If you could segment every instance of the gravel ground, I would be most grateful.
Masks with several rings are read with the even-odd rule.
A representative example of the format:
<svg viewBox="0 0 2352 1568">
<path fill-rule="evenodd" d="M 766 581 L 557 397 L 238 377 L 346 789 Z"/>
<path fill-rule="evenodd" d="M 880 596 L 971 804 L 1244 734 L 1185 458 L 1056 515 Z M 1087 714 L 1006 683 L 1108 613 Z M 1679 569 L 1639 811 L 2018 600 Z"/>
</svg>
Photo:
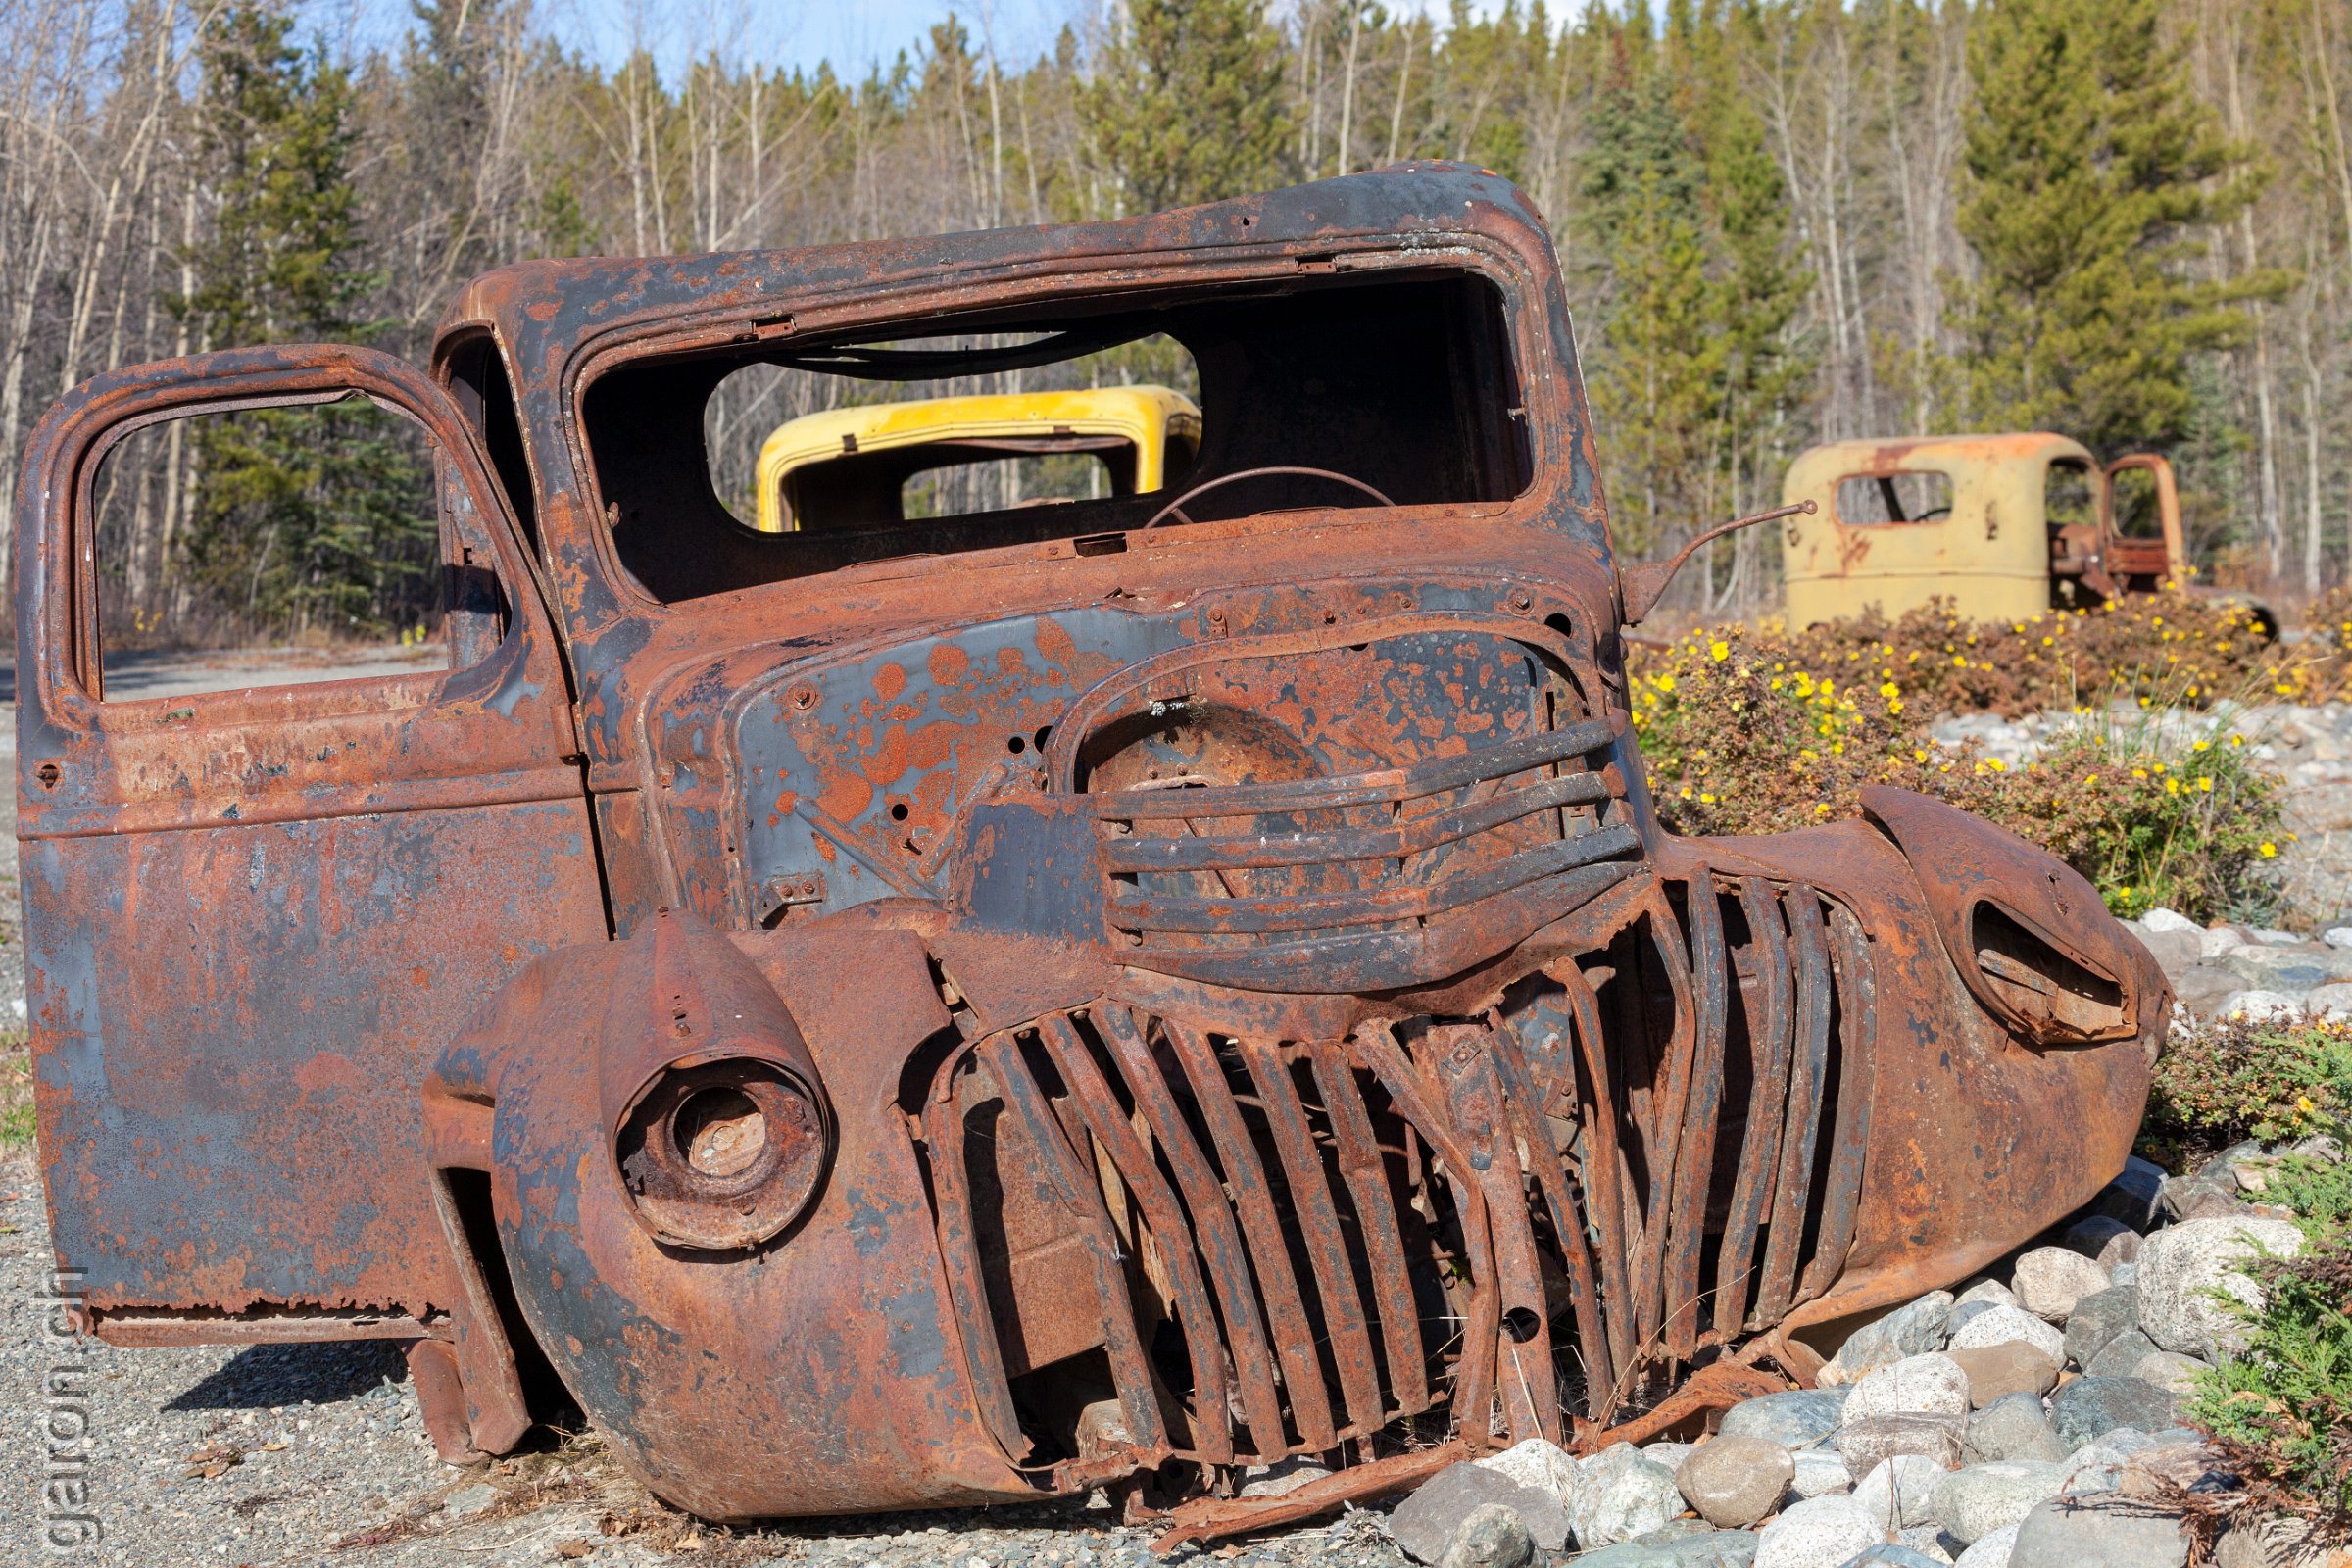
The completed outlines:
<svg viewBox="0 0 2352 1568">
<path fill-rule="evenodd" d="M 430 1449 L 399 1350 L 380 1344 L 122 1349 L 47 1332 L 53 1264 L 37 1170 L 27 1152 L 0 1155 L 0 1565 L 53 1560 L 157 1568 L 326 1565 L 342 1568 L 502 1568 L 552 1563 L 726 1565 L 775 1561 L 842 1568 L 1034 1564 L 1111 1568 L 1148 1563 L 1151 1531 L 1121 1528 L 1107 1505 L 1062 1504 L 799 1522 L 761 1532 L 714 1529 L 664 1509 L 618 1471 L 593 1436 L 535 1433 L 520 1454 L 464 1471 L 440 1464 Z M 389 649 L 355 661 L 271 663 L 251 656 L 220 656 L 194 667 L 144 661 L 109 672 L 113 691 L 150 697 L 220 688 L 226 668 L 250 683 L 337 678 L 416 667 Z M 1216 1562 L 1400 1567 L 1408 1561 L 1381 1533 L 1377 1514 L 1358 1513 L 1210 1554 Z M 13 787 L 0 787 L 0 1034 L 22 1025 L 24 998 Z M 44 1487 L 73 1466 L 53 1468 L 52 1444 L 86 1455 L 87 1505 L 44 1506 Z M 14 781 L 15 704 L 0 700 L 0 780 Z M 93 1516 L 96 1539 L 74 1539 L 85 1529 L 57 1514 Z M 13 669 L 0 662 L 0 698 L 14 699 Z"/>
<path fill-rule="evenodd" d="M 538 1433 L 520 1455 L 461 1471 L 434 1458 L 399 1352 L 383 1344 L 122 1349 L 47 1333 L 51 1255 L 35 1167 L 22 1152 L 0 1163 L 0 1563 L 31 1563 L 46 1558 L 151 1568 L 406 1565 L 416 1568 L 562 1563 L 724 1565 L 776 1561 L 835 1568 L 1040 1564 L 1115 1568 L 1148 1563 L 1150 1531 L 1121 1528 L 1107 1505 L 1076 1503 L 798 1522 L 753 1532 L 707 1527 L 662 1508 L 612 1466 L 594 1438 Z M 1214 1562 L 1400 1567 L 1406 1562 L 1368 1512 L 1208 1554 Z M 86 1422 L 87 1506 L 55 1511 L 95 1516 L 100 1536 L 62 1554 L 45 1544 L 46 1532 L 82 1529 L 43 1514 L 53 1437 L 73 1440 Z"/>
</svg>

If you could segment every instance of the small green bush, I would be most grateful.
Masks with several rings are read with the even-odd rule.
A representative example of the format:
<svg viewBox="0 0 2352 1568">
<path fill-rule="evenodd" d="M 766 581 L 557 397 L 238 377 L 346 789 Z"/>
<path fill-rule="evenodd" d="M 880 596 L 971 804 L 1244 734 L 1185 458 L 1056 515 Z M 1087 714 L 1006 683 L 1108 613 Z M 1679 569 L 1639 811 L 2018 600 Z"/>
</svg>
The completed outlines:
<svg viewBox="0 0 2352 1568">
<path fill-rule="evenodd" d="M 2269 1144 L 2287 1142 L 2338 1126 L 2352 1111 L 2352 1024 L 2316 1020 L 2283 1021 L 2239 1017 L 2178 1023 L 2155 1069 L 2141 1138 L 2164 1164 L 2181 1166 L 2197 1163 L 2217 1151 L 2250 1139 Z"/>
<path fill-rule="evenodd" d="M 2293 1208 L 2305 1237 L 2305 1249 L 2291 1259 L 2260 1259 L 2246 1270 L 2262 1288 L 2263 1307 L 2257 1312 L 2225 1298 L 2248 1324 L 2248 1348 L 2200 1375 L 2186 1414 L 2213 1437 L 2223 1457 L 2246 1485 L 2254 1507 L 2316 1518 L 2335 1540 L 2352 1531 L 2352 1164 L 2290 1155 L 2271 1173 L 2264 1200 Z M 2339 1119 L 2333 1129 L 2340 1138 L 2347 1126 Z"/>
</svg>

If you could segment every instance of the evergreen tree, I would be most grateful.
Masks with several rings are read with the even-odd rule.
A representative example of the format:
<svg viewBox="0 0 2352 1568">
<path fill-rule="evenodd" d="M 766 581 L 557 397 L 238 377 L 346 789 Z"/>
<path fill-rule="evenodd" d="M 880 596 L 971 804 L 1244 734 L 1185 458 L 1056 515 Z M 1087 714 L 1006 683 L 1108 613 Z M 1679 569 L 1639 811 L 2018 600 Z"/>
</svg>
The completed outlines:
<svg viewBox="0 0 2352 1568">
<path fill-rule="evenodd" d="M 1125 187 L 1131 212 L 1152 212 L 1243 194 L 1281 183 L 1283 150 L 1292 125 L 1285 104 L 1283 39 L 1268 21 L 1265 0 L 1130 0 L 1114 23 L 1097 70 L 1078 91 L 1079 115 L 1092 142 Z"/>
<path fill-rule="evenodd" d="M 189 574 L 218 601 L 240 611 L 250 629 L 376 630 L 418 613 L 434 558 L 437 527 L 418 435 L 402 419 L 357 398 L 334 405 L 257 410 L 200 418 L 192 430 L 198 492 L 184 547 Z M 217 203 L 211 237 L 189 257 L 197 287 L 171 302 L 210 349 L 307 339 L 366 340 L 374 330 L 356 312 L 377 279 L 358 263 L 357 190 L 350 172 L 352 92 L 347 73 L 292 42 L 292 19 L 272 7 L 249 0 L 216 16 L 204 36 L 199 109 Z"/>
<path fill-rule="evenodd" d="M 1648 554 L 1691 514 L 1705 463 L 1704 450 L 1727 345 L 1708 329 L 1711 316 L 1700 188 L 1703 168 L 1673 99 L 1674 85 L 1658 61 L 1647 7 L 1636 3 L 1616 32 L 1614 64 L 1591 118 L 1593 145 L 1581 181 L 1588 228 L 1596 232 L 1608 282 L 1598 355 L 1586 367 L 1592 400 L 1600 430 L 1619 545 L 1631 558 Z"/>
<path fill-rule="evenodd" d="M 1959 230 L 1976 251 L 1980 275 L 1956 293 L 1951 319 L 1970 351 L 1964 368 L 1966 404 L 1980 428 L 2052 426 L 2106 452 L 2179 441 L 2191 416 L 2191 358 L 2237 341 L 2247 326 L 2237 302 L 2282 292 L 2286 279 L 2265 271 L 2221 284 L 2186 276 L 2189 228 L 2231 220 L 2257 193 L 2246 149 L 2228 140 L 2188 80 L 2182 43 L 2162 36 L 2162 0 L 1997 0 L 1980 12 L 1968 46 L 1975 100 L 1967 129 Z"/>
</svg>

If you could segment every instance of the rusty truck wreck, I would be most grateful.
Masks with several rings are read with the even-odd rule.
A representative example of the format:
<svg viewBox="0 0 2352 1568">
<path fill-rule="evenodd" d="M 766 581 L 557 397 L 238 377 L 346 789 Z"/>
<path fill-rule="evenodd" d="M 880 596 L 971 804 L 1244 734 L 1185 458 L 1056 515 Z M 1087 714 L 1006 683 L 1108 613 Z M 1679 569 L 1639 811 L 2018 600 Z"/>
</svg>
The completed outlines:
<svg viewBox="0 0 2352 1568">
<path fill-rule="evenodd" d="M 556 1381 L 660 1496 L 715 1519 L 993 1502 L 1155 1474 L 1162 1497 L 1228 1495 L 1240 1468 L 1301 1453 L 1374 1466 L 1545 1435 L 1589 1443 L 1643 1378 L 1720 1362 L 1757 1336 L 1801 1372 L 1799 1330 L 1963 1277 L 2082 1203 L 2123 1165 L 2169 1004 L 2161 977 L 2077 874 L 1939 803 L 1881 789 L 1861 819 L 1760 840 L 1683 840 L 1660 831 L 1627 715 L 1620 632 L 1655 596 L 1660 573 L 1616 562 L 1563 293 L 1543 222 L 1507 181 L 1454 166 L 1411 166 L 1147 219 L 784 252 L 517 265 L 477 279 L 448 313 L 428 374 L 361 348 L 255 348 L 106 374 L 63 399 L 32 441 L 17 517 L 21 837 L 40 1144 L 57 1249 L 97 1334 L 122 1345 L 399 1338 L 443 1453 L 510 1450 Z M 448 670 L 190 698 L 107 698 L 89 516 L 96 465 L 128 430 L 200 412 L 327 402 L 357 392 L 413 417 L 433 443 L 452 610 Z M 973 377 L 1097 354 L 1157 334 L 1197 364 L 1201 446 L 1161 491 L 863 526 L 762 534 L 713 493 L 703 421 L 714 387 L 747 366 L 886 382 Z"/>
</svg>

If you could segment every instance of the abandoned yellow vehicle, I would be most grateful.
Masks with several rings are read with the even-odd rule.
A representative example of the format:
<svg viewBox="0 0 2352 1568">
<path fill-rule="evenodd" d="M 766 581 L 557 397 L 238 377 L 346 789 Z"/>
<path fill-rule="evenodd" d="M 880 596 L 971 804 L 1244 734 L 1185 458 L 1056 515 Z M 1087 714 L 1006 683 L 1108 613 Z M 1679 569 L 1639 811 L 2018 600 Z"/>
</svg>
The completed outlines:
<svg viewBox="0 0 2352 1568">
<path fill-rule="evenodd" d="M 2135 453 L 2101 466 L 2084 446 L 2060 434 L 2021 433 L 1836 442 L 1806 450 L 1789 467 L 1783 490 L 1787 503 L 1815 502 L 1813 513 L 1786 521 L 1784 564 L 1788 619 L 1796 628 L 1872 612 L 1891 618 L 1942 598 L 1965 619 L 2010 619 L 2186 583 L 2191 575 L 2174 472 L 2161 455 Z"/>
<path fill-rule="evenodd" d="M 757 468 L 759 529 L 772 534 L 906 520 L 940 511 L 926 484 L 952 468 L 994 463 L 1012 464 L 1011 492 L 1001 499 L 1012 505 L 1150 494 L 1190 468 L 1200 444 L 1200 412 L 1189 398 L 1162 385 L 1126 386 L 937 398 L 843 407 L 804 416 L 777 426 L 762 446 Z"/>
</svg>

